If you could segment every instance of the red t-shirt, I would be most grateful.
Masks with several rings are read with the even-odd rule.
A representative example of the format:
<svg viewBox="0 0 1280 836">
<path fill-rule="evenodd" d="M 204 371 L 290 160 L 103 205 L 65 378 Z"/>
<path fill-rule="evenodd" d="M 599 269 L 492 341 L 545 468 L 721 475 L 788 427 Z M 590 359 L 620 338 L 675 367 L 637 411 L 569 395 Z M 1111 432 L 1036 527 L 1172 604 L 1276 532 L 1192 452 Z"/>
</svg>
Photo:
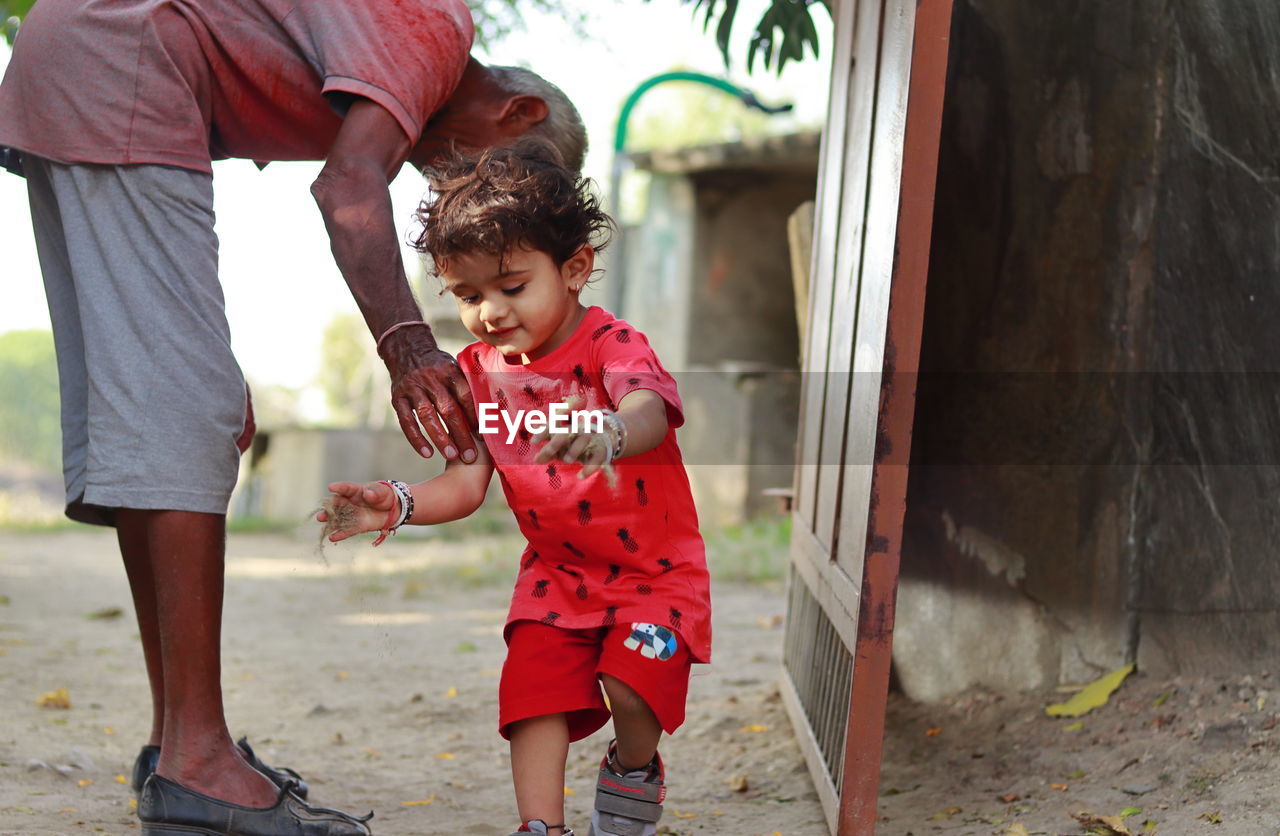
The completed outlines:
<svg viewBox="0 0 1280 836">
<path fill-rule="evenodd" d="M 477 404 L 495 404 L 514 421 L 519 410 L 549 411 L 549 406 L 579 396 L 574 409 L 614 408 L 627 393 L 640 389 L 653 390 L 666 401 L 670 429 L 654 450 L 615 461 L 616 486 L 611 488 L 602 472 L 580 481 L 581 464 L 533 463 L 538 449 L 522 427 L 508 443 L 508 426 L 498 418 L 499 433 L 483 435 L 507 499 L 528 542 L 522 557 L 507 623 L 527 619 L 567 628 L 592 628 L 637 622 L 669 627 L 688 645 L 695 662 L 709 662 L 711 638 L 709 577 L 690 488 L 674 433 L 684 418 L 675 383 L 640 332 L 600 308 L 592 307 L 569 339 L 550 354 L 524 365 L 508 362 L 498 350 L 478 342 L 467 347 L 458 357 Z"/>
<path fill-rule="evenodd" d="M 429 117 L 444 103 L 462 78 L 474 34 L 473 23 L 462 0 L 39 0 L 22 25 L 0 92 L 0 144 L 63 163 L 164 164 L 209 172 L 211 159 L 230 156 L 261 160 L 325 159 L 352 95 L 372 99 L 393 114 L 409 138 L 416 143 Z"/>
</svg>

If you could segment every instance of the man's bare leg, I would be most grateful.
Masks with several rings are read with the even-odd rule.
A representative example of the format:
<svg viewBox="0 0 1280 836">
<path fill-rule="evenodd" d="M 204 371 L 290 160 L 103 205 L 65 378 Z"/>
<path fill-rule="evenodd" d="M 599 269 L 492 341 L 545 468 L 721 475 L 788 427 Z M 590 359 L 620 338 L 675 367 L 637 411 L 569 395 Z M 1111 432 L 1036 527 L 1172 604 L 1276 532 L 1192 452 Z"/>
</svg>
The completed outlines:
<svg viewBox="0 0 1280 836">
<path fill-rule="evenodd" d="M 162 745 L 157 773 L 185 787 L 217 799 L 252 807 L 270 807 L 279 795 L 274 785 L 242 759 L 226 728 L 220 680 L 220 635 L 223 593 L 225 516 L 191 512 L 120 509 L 116 515 L 121 543 L 145 544 L 151 570 L 162 671 Z"/>
<path fill-rule="evenodd" d="M 138 524 L 122 525 L 117 528 L 118 541 L 130 585 L 152 697 L 152 723 L 148 745 L 159 746 L 162 741 L 164 714 L 164 681 L 155 587 L 145 527 Z"/>
</svg>

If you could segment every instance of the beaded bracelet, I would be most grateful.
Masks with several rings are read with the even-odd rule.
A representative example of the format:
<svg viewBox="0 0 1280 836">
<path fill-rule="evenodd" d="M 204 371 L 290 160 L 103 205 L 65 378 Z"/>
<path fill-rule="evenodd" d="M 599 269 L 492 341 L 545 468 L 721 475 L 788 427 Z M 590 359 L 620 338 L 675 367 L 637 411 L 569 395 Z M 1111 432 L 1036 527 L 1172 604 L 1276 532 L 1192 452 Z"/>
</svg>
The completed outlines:
<svg viewBox="0 0 1280 836">
<path fill-rule="evenodd" d="M 627 429 L 625 424 L 622 420 L 613 410 L 603 410 L 605 434 L 609 436 L 610 444 L 606 451 L 606 465 L 621 457 L 625 448 L 627 439 Z"/>
<path fill-rule="evenodd" d="M 389 510 L 387 520 L 379 535 L 372 544 L 375 546 L 380 545 L 388 535 L 394 535 L 398 529 L 412 517 L 414 508 L 414 501 L 412 492 L 406 483 L 396 480 L 383 480 L 379 482 L 391 488 L 397 500 L 397 504 Z"/>
</svg>

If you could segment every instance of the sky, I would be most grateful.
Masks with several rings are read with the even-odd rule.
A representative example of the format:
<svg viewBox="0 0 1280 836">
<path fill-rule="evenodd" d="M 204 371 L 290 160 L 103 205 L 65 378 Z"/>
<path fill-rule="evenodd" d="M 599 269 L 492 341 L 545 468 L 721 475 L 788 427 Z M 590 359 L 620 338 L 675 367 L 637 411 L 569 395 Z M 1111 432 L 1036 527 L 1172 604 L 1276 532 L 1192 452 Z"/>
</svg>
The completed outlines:
<svg viewBox="0 0 1280 836">
<path fill-rule="evenodd" d="M 231 160 L 214 163 L 215 207 L 221 250 L 221 272 L 234 349 L 250 381 L 308 390 L 314 404 L 323 327 L 336 315 L 358 312 L 331 257 L 322 221 L 308 190 L 320 163 L 276 163 L 259 172 L 249 161 Z M 474 51 L 483 62 L 528 66 L 560 86 L 581 110 L 592 142 L 584 173 L 607 183 L 614 125 L 622 99 L 644 78 L 679 67 L 725 77 L 758 93 L 765 102 L 793 101 L 795 112 L 778 120 L 778 130 L 820 126 L 826 109 L 829 63 L 823 59 L 790 66 L 780 78 L 759 68 L 749 77 L 742 66 L 747 36 L 765 0 L 744 0 L 735 29 L 734 66 L 727 72 L 712 37 L 678 0 L 564 0 L 563 5 L 587 13 L 586 40 L 557 15 L 528 14 L 525 27 L 486 52 Z M 0 308 L 0 331 L 49 327 L 23 181 L 0 170 L 0 282 L 5 302 Z M 424 191 L 421 179 L 407 167 L 390 187 L 403 241 L 410 234 L 412 213 Z M 670 86 L 649 92 L 633 119 L 660 111 Z M 824 46 L 830 45 L 830 22 L 816 4 L 815 12 Z M 0 41 L 0 72 L 8 64 L 8 48 Z M 418 259 L 406 246 L 406 263 Z"/>
</svg>

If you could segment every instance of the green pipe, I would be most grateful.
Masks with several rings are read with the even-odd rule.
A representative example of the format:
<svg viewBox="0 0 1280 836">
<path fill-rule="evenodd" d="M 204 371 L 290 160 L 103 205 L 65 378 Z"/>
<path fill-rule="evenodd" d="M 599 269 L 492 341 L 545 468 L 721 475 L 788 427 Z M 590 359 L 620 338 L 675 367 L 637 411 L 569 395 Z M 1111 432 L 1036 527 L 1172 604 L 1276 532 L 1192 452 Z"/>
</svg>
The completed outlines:
<svg viewBox="0 0 1280 836">
<path fill-rule="evenodd" d="M 619 155 L 624 150 L 627 138 L 628 122 L 632 111 L 644 94 L 657 85 L 673 81 L 687 81 L 700 83 L 714 87 L 742 100 L 755 99 L 752 94 L 723 79 L 697 72 L 675 71 L 654 76 L 641 83 L 626 99 L 620 110 L 614 138 L 614 152 Z"/>
<path fill-rule="evenodd" d="M 697 72 L 683 71 L 673 71 L 654 76 L 644 81 L 631 92 L 620 109 L 614 137 L 614 154 L 611 166 L 609 189 L 614 214 L 618 217 L 622 174 L 625 167 L 624 151 L 627 138 L 628 123 L 633 109 L 644 94 L 657 85 L 673 81 L 685 81 L 699 83 L 718 89 L 741 100 L 744 105 L 769 114 L 775 114 L 790 111 L 794 105 L 769 106 L 762 104 L 754 94 L 723 79 Z M 605 307 L 621 315 L 622 290 L 626 280 L 625 234 L 620 234 L 613 245 L 613 255 L 616 265 L 613 269 L 614 280 L 606 285 Z"/>
</svg>

